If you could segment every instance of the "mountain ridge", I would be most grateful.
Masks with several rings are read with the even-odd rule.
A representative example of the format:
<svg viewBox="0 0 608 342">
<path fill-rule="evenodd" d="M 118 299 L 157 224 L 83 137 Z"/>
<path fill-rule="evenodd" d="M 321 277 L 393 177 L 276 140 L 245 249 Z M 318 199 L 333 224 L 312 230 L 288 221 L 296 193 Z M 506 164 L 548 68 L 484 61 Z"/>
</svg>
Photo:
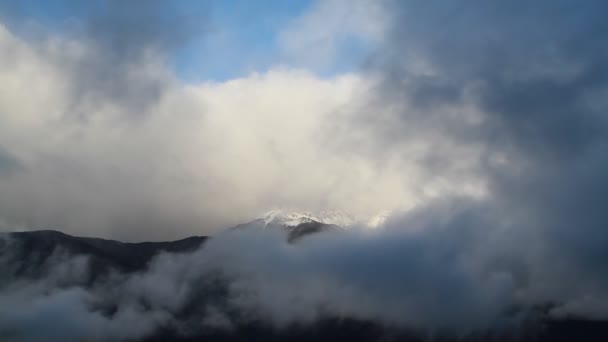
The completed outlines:
<svg viewBox="0 0 608 342">
<path fill-rule="evenodd" d="M 88 258 L 91 271 L 88 279 L 79 285 L 86 288 L 94 286 L 95 282 L 112 270 L 116 270 L 127 273 L 136 273 L 145 269 L 152 258 L 162 252 L 173 253 L 188 253 L 204 246 L 210 237 L 196 236 L 168 242 L 125 242 L 87 237 L 72 236 L 58 231 L 44 230 L 39 231 L 0 233 L 0 262 L 19 264 L 13 275 L 25 279 L 45 275 L 45 260 L 55 256 L 58 249 L 69 258 L 76 256 L 84 256 Z M 170 326 L 161 327 L 159 331 L 136 340 L 151 341 L 198 341 L 204 338 L 216 341 L 250 341 L 254 340 L 273 341 L 307 341 L 311 340 L 324 341 L 346 340 L 353 341 L 392 341 L 415 342 L 429 341 L 428 337 L 420 336 L 399 328 L 384 326 L 378 323 L 346 318 L 335 318 L 329 317 L 305 326 L 296 326 L 283 330 L 277 330 L 260 322 L 242 322 L 228 330 L 201 327 L 190 335 L 183 335 Z M 472 342 L 491 341 L 560 342 L 573 341 L 583 336 L 587 342 L 603 342 L 608 340 L 608 322 L 603 321 L 580 320 L 569 318 L 557 321 L 541 321 L 541 323 L 521 328 L 522 331 L 500 331 L 454 338 L 448 336 L 434 337 L 429 340 L 446 342 L 457 341 Z M 299 232 L 287 240 L 292 243 L 304 235 L 322 232 L 326 229 L 340 229 L 320 222 L 306 222 L 294 227 L 288 228 L 290 232 Z M 209 300 L 210 296 L 222 296 L 222 290 L 202 293 L 204 300 Z M 9 251 L 15 252 L 7 259 L 5 254 Z M 211 298 L 211 300 L 222 302 L 221 298 Z M 6 268 L 2 274 L 7 277 Z"/>
</svg>

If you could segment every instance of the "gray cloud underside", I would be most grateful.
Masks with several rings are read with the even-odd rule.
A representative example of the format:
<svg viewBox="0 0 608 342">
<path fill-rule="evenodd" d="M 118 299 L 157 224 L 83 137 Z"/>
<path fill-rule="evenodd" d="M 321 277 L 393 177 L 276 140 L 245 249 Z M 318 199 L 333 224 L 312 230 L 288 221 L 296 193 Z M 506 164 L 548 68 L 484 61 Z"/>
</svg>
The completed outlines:
<svg viewBox="0 0 608 342">
<path fill-rule="evenodd" d="M 448 220 L 447 227 L 472 233 L 474 237 L 494 236 L 492 242 L 478 242 L 492 247 L 484 257 L 493 267 L 499 264 L 508 265 L 512 274 L 519 274 L 527 289 L 522 295 L 567 302 L 557 313 L 574 313 L 606 316 L 608 275 L 603 266 L 608 259 L 605 199 L 608 194 L 608 124 L 606 95 L 608 90 L 607 47 L 600 42 L 608 36 L 608 27 L 602 15 L 608 7 L 602 2 L 555 1 L 494 3 L 479 1 L 448 4 L 433 1 L 396 3 L 393 37 L 377 64 L 388 72 L 374 103 L 385 103 L 405 110 L 392 112 L 392 121 L 407 139 L 410 127 L 431 137 L 438 135 L 455 145 L 467 148 L 476 156 L 472 169 L 486 183 L 487 195 L 481 208 L 467 208 L 467 221 Z M 441 165 L 440 172 L 458 172 L 458 162 L 451 153 L 440 150 L 429 154 L 429 173 L 435 172 L 433 165 Z M 401 138 L 399 131 L 383 142 L 388 149 Z M 395 130 L 378 124 L 371 132 Z"/>
</svg>

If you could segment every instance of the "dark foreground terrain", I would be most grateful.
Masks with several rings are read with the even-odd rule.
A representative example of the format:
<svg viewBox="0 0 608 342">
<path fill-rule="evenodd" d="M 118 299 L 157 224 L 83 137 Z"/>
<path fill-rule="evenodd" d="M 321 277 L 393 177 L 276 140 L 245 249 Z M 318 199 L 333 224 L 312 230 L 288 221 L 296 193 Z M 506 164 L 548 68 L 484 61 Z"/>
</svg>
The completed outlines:
<svg viewBox="0 0 608 342">
<path fill-rule="evenodd" d="M 433 333 L 411 333 L 402 329 L 345 318 L 327 318 L 312 325 L 294 326 L 278 330 L 260 322 L 235 320 L 235 324 L 228 329 L 206 328 L 189 329 L 186 334 L 170 325 L 164 326 L 145 336 L 143 341 L 315 341 L 490 341 L 569 342 L 573 341 L 598 342 L 608 342 L 608 322 L 570 319 L 558 321 L 545 319 L 540 314 L 538 319 L 527 321 L 508 328 L 490 332 L 450 336 Z M 5 233 L 0 240 L 0 288 L 0 294 L 11 282 L 35 280 L 45 276 L 51 258 L 56 258 L 58 253 L 63 257 L 86 256 L 91 271 L 85 280 L 76 285 L 83 287 L 94 287 L 97 282 L 112 272 L 128 274 L 144 271 L 154 256 L 160 253 L 188 253 L 204 247 L 207 237 L 193 237 L 170 242 L 123 243 L 118 241 L 72 236 L 55 231 Z M 323 231 L 323 227 L 307 224 L 295 230 L 298 237 Z M 11 327 L 0 327 L 0 336 L 0 340 L 22 340 L 2 331 Z M 196 308 L 192 308 L 175 314 L 187 321 Z M 206 296 L 222 297 L 222 291 L 206 292 Z M 296 234 L 288 236 L 291 243 L 297 243 Z M 112 310 L 105 310 L 105 316 L 114 314 Z M 198 302 L 193 300 L 192 306 L 196 306 Z M 216 297 L 211 300 L 222 302 Z"/>
<path fill-rule="evenodd" d="M 74 256 L 79 255 L 86 256 L 89 260 L 91 281 L 113 269 L 122 272 L 134 272 L 144 269 L 152 257 L 162 252 L 181 253 L 193 251 L 200 247 L 207 238 L 203 237 L 191 237 L 180 240 L 168 242 L 154 242 L 126 243 L 104 239 L 72 236 L 57 231 L 45 230 L 44 231 L 16 232 L 7 234 L 8 239 L 0 240 L 0 248 L 11 250 L 7 263 L 11 268 L 12 275 L 19 277 L 35 277 L 43 272 L 49 258 L 59 252 Z"/>
<path fill-rule="evenodd" d="M 513 342 L 517 341 L 526 342 L 604 342 L 608 341 L 608 322 L 571 320 L 555 322 L 545 322 L 540 325 L 531 325 L 516 331 L 505 331 L 470 335 L 457 337 L 428 334 L 422 336 L 397 329 L 384 328 L 369 322 L 361 322 L 350 320 L 329 320 L 319 323 L 314 326 L 300 327 L 294 327 L 286 331 L 275 331 L 269 328 L 261 326 L 243 326 L 233 332 L 207 331 L 195 336 L 185 337 L 176 335 L 170 331 L 164 331 L 145 340 L 157 342 L 164 341 L 181 341 L 185 342 L 204 341 L 238 342 L 253 341 L 342 341 L 361 342 L 365 341 L 400 342 L 424 342 L 428 341 L 439 342 L 480 342 L 484 341 L 497 342 Z"/>
</svg>

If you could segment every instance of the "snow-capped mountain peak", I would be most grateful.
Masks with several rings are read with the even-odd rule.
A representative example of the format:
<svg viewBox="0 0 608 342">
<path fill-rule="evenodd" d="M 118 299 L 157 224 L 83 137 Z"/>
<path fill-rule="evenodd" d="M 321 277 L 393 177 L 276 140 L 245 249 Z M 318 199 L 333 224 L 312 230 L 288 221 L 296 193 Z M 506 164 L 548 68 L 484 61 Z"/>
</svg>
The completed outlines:
<svg viewBox="0 0 608 342">
<path fill-rule="evenodd" d="M 296 210 L 273 209 L 267 212 L 260 217 L 266 225 L 273 224 L 289 227 L 293 227 L 305 223 L 316 222 L 326 224 L 331 224 L 343 227 L 351 226 L 355 221 L 350 215 L 339 211 L 330 211 L 326 210 L 317 212 Z"/>
<path fill-rule="evenodd" d="M 284 209 L 273 209 L 259 216 L 257 220 L 262 221 L 265 226 L 274 225 L 289 228 L 298 226 L 307 223 L 319 223 L 329 225 L 335 225 L 345 229 L 352 226 L 365 227 L 372 229 L 380 228 L 392 213 L 390 210 L 384 210 L 371 217 L 363 217 L 355 218 L 351 215 L 342 211 L 334 210 L 323 210 L 319 211 Z"/>
</svg>

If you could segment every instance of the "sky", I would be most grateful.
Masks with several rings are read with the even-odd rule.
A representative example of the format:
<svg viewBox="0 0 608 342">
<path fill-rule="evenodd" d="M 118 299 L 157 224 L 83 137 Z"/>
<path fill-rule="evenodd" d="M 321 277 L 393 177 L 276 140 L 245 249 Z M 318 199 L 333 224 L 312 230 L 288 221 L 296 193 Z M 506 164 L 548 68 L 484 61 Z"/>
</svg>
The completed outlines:
<svg viewBox="0 0 608 342">
<path fill-rule="evenodd" d="M 456 5 L 358 1 L 246 2 L 150 1 L 146 3 L 115 1 L 81 2 L 75 1 L 5 1 L 0 7 L 0 87 L 0 221 L 4 230 L 56 229 L 75 234 L 131 240 L 176 238 L 196 234 L 209 234 L 255 218 L 274 207 L 342 211 L 362 221 L 382 212 L 404 212 L 450 197 L 515 203 L 516 189 L 538 186 L 538 196 L 566 187 L 593 186 L 584 181 L 602 173 L 604 140 L 602 47 L 596 44 L 605 31 L 595 2 L 580 6 L 570 2 L 500 5 L 478 4 Z M 552 202 L 539 197 L 532 207 L 547 210 Z M 569 168 L 572 158 L 584 158 L 576 171 Z"/>
<path fill-rule="evenodd" d="M 288 67 L 307 67 L 319 75 L 330 76 L 355 69 L 365 58 L 373 43 L 367 33 L 355 27 L 363 14 L 356 8 L 341 10 L 336 7 L 336 2 L 324 4 L 306 0 L 284 1 L 265 1 L 258 3 L 240 0 L 203 2 L 187 0 L 179 0 L 170 5 L 173 14 L 167 17 L 168 25 L 175 20 L 185 20 L 194 34 L 172 51 L 167 62 L 179 78 L 187 82 L 222 81 L 256 72 L 263 72 L 277 65 Z M 82 28 L 82 19 L 115 4 L 99 1 L 80 4 L 73 1 L 58 0 L 48 1 L 6 1 L 1 6 L 5 24 L 20 35 L 40 37 L 50 34 L 69 35 L 72 30 Z M 292 51 L 294 44 L 287 43 L 293 35 L 304 35 L 300 38 L 307 41 L 297 48 L 310 50 L 306 59 L 296 55 L 303 51 Z M 326 9 L 335 13 L 328 12 L 330 17 L 322 18 Z M 369 24 L 381 26 L 381 22 Z M 345 24 L 342 28 L 336 27 Z M 317 28 L 311 27 L 319 24 Z"/>
<path fill-rule="evenodd" d="M 393 324 L 446 329 L 476 328 L 495 323 L 514 307 L 537 308 L 550 302 L 549 316 L 608 319 L 607 229 L 608 167 L 608 22 L 606 1 L 543 0 L 535 1 L 362 1 L 331 0 L 297 2 L 195 1 L 98 1 L 94 2 L 8 1 L 0 5 L 0 230 L 56 229 L 71 234 L 132 241 L 176 239 L 192 235 L 216 235 L 206 247 L 190 255 L 160 258 L 143 274 L 122 280 L 118 286 L 171 294 L 219 268 L 230 277 L 231 304 L 240 310 L 252 310 L 277 327 L 315 319 L 325 312 Z M 277 207 L 343 211 L 363 221 L 382 211 L 391 215 L 375 232 L 356 227 L 344 234 L 319 234 L 293 247 L 274 232 L 218 233 Z M 149 295 L 160 318 L 173 315 L 197 290 L 185 291 L 183 297 Z M 86 311 L 86 297 L 108 298 L 106 293 L 59 292 L 62 298 L 48 298 L 41 289 L 38 305 L 47 305 L 50 299 L 76 304 L 76 309 Z M 94 315 L 88 318 L 102 325 L 128 326 L 127 321 Z M 293 291 L 293 285 L 307 282 L 307 291 Z"/>
<path fill-rule="evenodd" d="M 363 220 L 385 210 L 412 205 L 414 200 L 409 194 L 419 190 L 406 187 L 416 178 L 414 167 L 408 179 L 402 179 L 399 158 L 379 161 L 349 150 L 347 133 L 341 132 L 360 104 L 353 100 L 374 86 L 374 80 L 358 71 L 367 64 L 374 48 L 381 44 L 389 15 L 379 3 L 335 1 L 313 2 L 264 2 L 257 6 L 245 1 L 189 2 L 150 1 L 143 6 L 134 2 L 106 1 L 83 3 L 67 1 L 7 1 L 1 5 L 3 63 L 2 142 L 4 172 L 1 221 L 6 229 L 59 229 L 71 233 L 128 239 L 168 239 L 194 234 L 207 234 L 255 218 L 272 208 L 287 207 L 308 210 L 338 210 Z"/>
</svg>

